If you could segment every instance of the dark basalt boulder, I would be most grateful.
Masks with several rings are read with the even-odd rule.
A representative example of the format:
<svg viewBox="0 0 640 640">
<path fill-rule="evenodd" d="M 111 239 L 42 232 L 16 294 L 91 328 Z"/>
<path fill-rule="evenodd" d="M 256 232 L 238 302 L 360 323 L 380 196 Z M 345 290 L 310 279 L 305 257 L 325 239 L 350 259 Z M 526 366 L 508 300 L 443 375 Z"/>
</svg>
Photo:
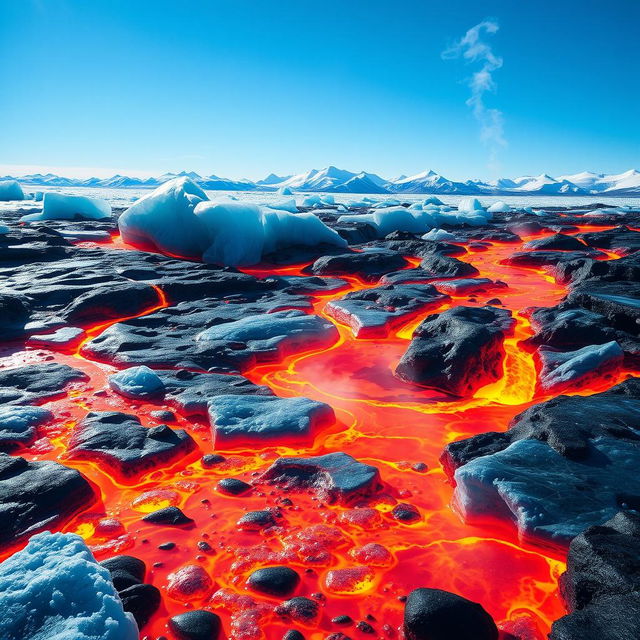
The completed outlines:
<svg viewBox="0 0 640 640">
<path fill-rule="evenodd" d="M 25 332 L 25 326 L 29 320 L 31 311 L 29 301 L 25 296 L 15 295 L 7 293 L 0 293 L 0 340 L 5 341 L 23 336 Z"/>
<path fill-rule="evenodd" d="M 640 444 L 640 379 L 632 378 L 604 392 L 585 397 L 563 395 L 533 406 L 513 418 L 507 432 L 489 432 L 451 443 L 446 446 L 441 459 L 442 464 L 450 477 L 457 468 L 476 458 L 503 450 L 514 442 L 524 439 L 534 439 L 546 443 L 564 457 L 579 461 L 589 454 L 589 442 L 601 436 L 609 436 L 635 445 Z"/>
<path fill-rule="evenodd" d="M 478 270 L 472 265 L 468 263 L 451 256 L 445 256 L 434 253 L 424 257 L 420 264 L 421 269 L 433 275 L 434 278 L 450 277 L 455 278 L 479 275 Z"/>
<path fill-rule="evenodd" d="M 137 558 L 131 556 L 121 555 L 103 561 L 99 563 L 110 572 L 112 581 L 123 604 L 124 610 L 131 613 L 140 629 L 144 626 L 159 607 L 161 599 L 160 591 L 153 585 L 144 583 L 146 571 L 145 563 Z"/>
<path fill-rule="evenodd" d="M 318 623 L 321 614 L 320 605 L 314 600 L 303 596 L 299 596 L 290 599 L 284 602 L 275 609 L 276 613 L 281 616 L 287 618 L 305 625 L 312 626 Z"/>
<path fill-rule="evenodd" d="M 13 457 L 0 452 L 0 546 L 17 542 L 43 529 L 59 527 L 82 508 L 86 508 L 94 502 L 95 494 L 89 482 L 77 471 L 54 462 L 30 462 L 20 457 Z"/>
<path fill-rule="evenodd" d="M 638 282 L 640 278 L 640 253 L 636 253 L 616 260 L 595 260 L 588 258 L 584 258 L 562 263 L 554 267 L 554 274 L 559 282 L 575 286 L 585 281 L 615 282 L 620 281 Z"/>
<path fill-rule="evenodd" d="M 404 258 L 398 252 L 382 249 L 366 250 L 366 251 L 325 256 L 320 257 L 308 268 L 308 272 L 317 275 L 344 275 L 355 276 L 367 281 L 376 281 L 384 274 L 401 268 L 407 264 Z"/>
<path fill-rule="evenodd" d="M 375 493 L 381 488 L 381 481 L 378 469 L 370 465 L 363 464 L 347 454 L 340 451 L 319 456 L 306 458 L 279 458 L 260 476 L 260 481 L 295 489 L 312 488 L 320 498 L 329 502 L 352 503 Z"/>
<path fill-rule="evenodd" d="M 179 640 L 216 640 L 221 636 L 222 630 L 222 626 L 221 621 L 218 615 L 210 611 L 204 610 L 191 610 L 181 614 L 174 616 L 169 619 L 169 627 Z"/>
<path fill-rule="evenodd" d="M 130 478 L 162 465 L 171 463 L 196 449 L 195 441 L 183 430 L 174 430 L 165 425 L 149 428 L 142 426 L 137 416 L 116 412 L 91 412 L 76 426 L 69 442 L 67 454 L 71 459 L 81 459 L 100 460 L 126 477 Z"/>
<path fill-rule="evenodd" d="M 66 321 L 72 324 L 84 326 L 97 323 L 104 323 L 114 319 L 136 316 L 147 311 L 160 303 L 160 299 L 156 290 L 148 284 L 135 282 L 116 282 L 104 287 L 83 293 L 61 311 L 60 316 Z"/>
<path fill-rule="evenodd" d="M 180 508 L 173 506 L 168 506 L 145 515 L 141 520 L 155 524 L 174 526 L 179 526 L 192 525 L 194 520 L 185 515 Z"/>
<path fill-rule="evenodd" d="M 300 577 L 296 571 L 286 566 L 272 566 L 258 569 L 252 572 L 247 581 L 247 586 L 252 590 L 257 592 L 275 597 L 287 597 L 291 595 L 300 582 Z"/>
<path fill-rule="evenodd" d="M 550 640 L 616 640 L 640 637 L 640 517 L 637 513 L 621 512 L 603 525 L 588 528 L 571 541 L 567 559 L 567 570 L 560 578 L 561 593 L 571 613 L 555 622 L 550 635 Z"/>
<path fill-rule="evenodd" d="M 503 264 L 514 266 L 537 268 L 551 266 L 555 267 L 560 264 L 591 257 L 605 257 L 605 254 L 589 249 L 585 247 L 585 251 L 560 251 L 544 250 L 518 251 L 502 261 Z"/>
<path fill-rule="evenodd" d="M 326 313 L 340 322 L 349 326 L 356 337 L 364 338 L 385 337 L 391 329 L 401 323 L 410 315 L 442 303 L 450 298 L 445 294 L 441 293 L 433 286 L 427 284 L 422 286 L 400 285 L 388 285 L 348 293 L 342 298 L 330 301 L 325 308 Z"/>
<path fill-rule="evenodd" d="M 572 251 L 586 251 L 585 244 L 575 237 L 559 233 L 553 235 L 532 240 L 528 242 L 524 245 L 524 249 L 529 250 L 549 250 Z"/>
<path fill-rule="evenodd" d="M 224 478 L 217 483 L 216 488 L 221 493 L 228 495 L 236 496 L 245 494 L 252 489 L 253 486 L 237 478 Z"/>
<path fill-rule="evenodd" d="M 457 307 L 441 313 L 428 316 L 415 331 L 409 347 L 396 367 L 396 375 L 405 381 L 436 389 L 452 395 L 461 396 L 469 395 L 482 386 L 496 380 L 502 375 L 503 345 L 504 336 L 512 329 L 513 321 L 509 311 L 488 306 L 480 308 L 470 307 Z"/>
<path fill-rule="evenodd" d="M 623 224 L 612 229 L 601 231 L 590 232 L 579 234 L 577 237 L 587 245 L 595 248 L 622 251 L 626 253 L 632 253 L 640 250 L 640 232 L 632 230 Z"/>
<path fill-rule="evenodd" d="M 11 369 L 0 370 L 0 401 L 4 404 L 29 404 L 51 399 L 63 394 L 67 385 L 73 382 L 79 382 L 88 380 L 88 376 L 84 373 L 67 365 L 55 363 L 44 363 L 42 364 L 32 364 Z"/>
<path fill-rule="evenodd" d="M 404 630 L 407 640 L 498 640 L 499 634 L 494 621 L 481 605 L 455 594 L 437 589 L 419 588 L 411 592 L 407 599 L 404 612 Z"/>
<path fill-rule="evenodd" d="M 394 251 L 404 256 L 426 257 L 435 254 L 445 256 L 458 256 L 463 255 L 467 252 L 464 247 L 446 242 L 425 240 L 416 237 L 406 238 L 389 238 L 394 234 L 389 234 L 385 240 L 368 245 L 376 249 L 381 248 Z"/>
<path fill-rule="evenodd" d="M 248 531 L 258 531 L 272 527 L 277 525 L 277 521 L 273 512 L 267 509 L 263 510 L 250 511 L 245 514 L 238 520 L 237 525 L 240 529 Z"/>
</svg>

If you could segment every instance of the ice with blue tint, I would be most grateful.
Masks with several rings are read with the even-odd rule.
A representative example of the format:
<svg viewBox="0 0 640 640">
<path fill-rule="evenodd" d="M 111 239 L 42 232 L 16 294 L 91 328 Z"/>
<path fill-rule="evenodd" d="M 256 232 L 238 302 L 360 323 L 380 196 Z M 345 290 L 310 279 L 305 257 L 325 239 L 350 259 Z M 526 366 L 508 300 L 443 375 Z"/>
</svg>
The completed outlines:
<svg viewBox="0 0 640 640">
<path fill-rule="evenodd" d="M 502 201 L 498 201 L 489 206 L 487 210 L 488 212 L 493 213 L 508 212 L 512 210 L 509 205 Z"/>
<path fill-rule="evenodd" d="M 456 236 L 450 232 L 443 229 L 432 229 L 432 230 L 423 235 L 422 239 L 431 241 L 444 242 L 450 242 L 456 240 Z"/>
<path fill-rule="evenodd" d="M 109 386 L 118 393 L 124 396 L 134 398 L 144 398 L 159 394 L 164 391 L 164 384 L 160 378 L 153 370 L 146 366 L 142 365 L 125 369 L 114 374 L 109 377 Z"/>
<path fill-rule="evenodd" d="M 11 232 L 11 228 L 6 225 L 7 224 L 0 223 L 0 235 L 4 235 Z"/>
<path fill-rule="evenodd" d="M 296 204 L 295 199 L 290 199 L 281 201 L 271 202 L 267 204 L 265 202 L 264 206 L 273 209 L 287 211 L 291 213 L 298 213 L 298 209 Z"/>
<path fill-rule="evenodd" d="M 287 195 L 293 195 L 293 194 L 292 190 L 288 187 L 287 186 L 283 186 L 278 189 L 278 194 L 283 196 Z"/>
<path fill-rule="evenodd" d="M 138 640 L 139 632 L 133 616 L 125 611 L 107 570 L 99 565 L 80 536 L 69 533 L 65 534 L 44 532 L 32 537 L 25 548 L 15 553 L 0 564 L 0 639 L 10 640 Z"/>
<path fill-rule="evenodd" d="M 29 222 L 45 220 L 63 220 L 84 219 L 93 220 L 110 219 L 112 210 L 109 203 L 103 199 L 52 192 L 48 192 L 44 194 L 42 211 L 24 216 L 20 220 L 24 222 Z"/>
<path fill-rule="evenodd" d="M 130 244 L 145 247 L 151 246 L 165 253 L 182 257 L 202 259 L 206 262 L 230 266 L 249 265 L 259 262 L 265 254 L 294 245 L 312 246 L 322 244 L 346 247 L 347 243 L 339 234 L 328 227 L 316 216 L 310 213 L 296 213 L 286 210 L 263 207 L 254 204 L 225 201 L 212 203 L 200 188 L 187 178 L 178 178 L 170 181 L 135 203 L 119 218 L 119 226 L 123 240 Z M 295 202 L 291 199 L 286 208 L 294 209 Z"/>
<path fill-rule="evenodd" d="M 24 193 L 19 183 L 15 180 L 2 180 L 0 183 L 0 201 L 7 201 L 24 200 Z"/>
<path fill-rule="evenodd" d="M 458 211 L 463 212 L 470 213 L 484 210 L 481 204 L 477 198 L 468 197 L 461 199 L 458 205 Z"/>
</svg>

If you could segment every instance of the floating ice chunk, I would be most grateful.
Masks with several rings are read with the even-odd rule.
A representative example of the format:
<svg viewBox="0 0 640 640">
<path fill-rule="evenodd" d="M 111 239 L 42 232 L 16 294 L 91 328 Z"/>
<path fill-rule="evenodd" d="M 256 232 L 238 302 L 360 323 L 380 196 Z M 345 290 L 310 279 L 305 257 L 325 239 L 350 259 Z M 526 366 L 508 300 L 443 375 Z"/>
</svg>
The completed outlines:
<svg viewBox="0 0 640 640">
<path fill-rule="evenodd" d="M 287 211 L 293 213 L 298 213 L 298 209 L 296 205 L 295 199 L 291 199 L 273 203 L 273 202 L 263 205 L 269 208 L 277 210 L 282 210 Z"/>
<path fill-rule="evenodd" d="M 601 345 L 590 345 L 570 352 L 557 352 L 544 347 L 540 347 L 539 354 L 543 366 L 539 382 L 541 388 L 546 391 L 558 391 L 570 385 L 578 383 L 586 384 L 593 378 L 618 368 L 622 363 L 625 353 L 615 340 Z"/>
<path fill-rule="evenodd" d="M 15 180 L 4 180 L 0 182 L 0 201 L 5 201 L 24 200 L 24 193 L 19 183 Z"/>
<path fill-rule="evenodd" d="M 162 252 L 189 258 L 200 258 L 205 247 L 206 233 L 201 223 L 195 215 L 194 210 L 197 204 L 208 199 L 203 190 L 186 176 L 168 181 L 149 194 L 138 200 L 119 217 L 118 224 L 124 242 L 145 248 L 157 249 Z"/>
<path fill-rule="evenodd" d="M 7 224 L 0 223 L 0 235 L 4 235 L 11 232 L 11 228 L 6 225 Z"/>
<path fill-rule="evenodd" d="M 106 219 L 111 217 L 111 207 L 107 201 L 103 199 L 57 193 L 52 191 L 44 194 L 42 211 L 37 213 L 29 214 L 21 218 L 21 221 L 32 222 L 32 221 L 49 220 L 89 219 L 94 220 Z"/>
<path fill-rule="evenodd" d="M 337 209 L 338 212 L 344 212 L 348 211 L 347 207 L 346 207 L 342 204 L 338 204 Z"/>
<path fill-rule="evenodd" d="M 432 241 L 444 242 L 455 241 L 457 236 L 443 229 L 433 229 L 422 236 L 422 239 Z"/>
<path fill-rule="evenodd" d="M 423 206 L 432 205 L 437 205 L 439 206 L 444 204 L 440 199 L 435 196 L 431 196 L 426 198 L 422 201 Z"/>
<path fill-rule="evenodd" d="M 122 603 L 113 585 L 109 571 L 97 563 L 82 538 L 74 534 L 44 532 L 32 537 L 24 549 L 15 553 L 0 564 L 0 637 L 4 640 L 64 640 L 138 640 L 139 632 L 132 614 L 124 612 Z"/>
<path fill-rule="evenodd" d="M 481 204 L 478 199 L 471 197 L 461 199 L 458 205 L 458 211 L 462 212 L 466 212 L 470 213 L 478 211 L 483 211 L 483 208 Z"/>
<path fill-rule="evenodd" d="M 161 393 L 165 388 L 163 383 L 159 376 L 147 366 L 142 365 L 125 369 L 109 377 L 109 386 L 118 393 L 124 396 L 132 398 L 143 398 L 152 396 Z"/>
<path fill-rule="evenodd" d="M 493 213 L 504 212 L 508 212 L 512 209 L 506 203 L 502 201 L 498 201 L 491 205 L 487 210 L 488 212 Z"/>
<path fill-rule="evenodd" d="M 316 195 L 312 195 L 303 198 L 301 204 L 302 207 L 310 207 L 321 206 L 322 202 L 320 196 Z"/>
<path fill-rule="evenodd" d="M 321 196 L 321 201 L 323 204 L 327 204 L 331 205 L 335 204 L 335 199 L 333 195 L 327 194 L 325 194 Z"/>
<path fill-rule="evenodd" d="M 287 186 L 283 186 L 279 188 L 277 193 L 280 195 L 293 195 L 293 194 L 292 190 L 288 187 Z"/>
<path fill-rule="evenodd" d="M 394 199 L 388 199 L 383 201 L 382 201 L 372 205 L 372 208 L 382 208 L 400 206 L 401 204 L 400 200 Z"/>
<path fill-rule="evenodd" d="M 209 415 L 216 445 L 245 444 L 249 442 L 267 441 L 279 438 L 286 438 L 287 443 L 308 441 L 315 433 L 317 429 L 335 421 L 335 414 L 329 405 L 302 397 L 290 398 L 280 398 L 271 396 L 231 395 L 222 395 L 213 398 L 209 404 Z"/>
</svg>

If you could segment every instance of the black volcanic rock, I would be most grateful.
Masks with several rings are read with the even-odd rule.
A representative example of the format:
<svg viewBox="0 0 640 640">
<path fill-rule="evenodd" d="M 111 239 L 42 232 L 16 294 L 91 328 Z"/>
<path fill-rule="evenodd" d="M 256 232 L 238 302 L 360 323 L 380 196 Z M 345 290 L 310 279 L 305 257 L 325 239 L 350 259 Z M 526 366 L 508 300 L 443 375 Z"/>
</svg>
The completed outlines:
<svg viewBox="0 0 640 640">
<path fill-rule="evenodd" d="M 632 230 L 623 224 L 613 229 L 583 233 L 576 236 L 583 241 L 586 245 L 600 249 L 619 250 L 629 254 L 640 250 L 640 232 Z"/>
<path fill-rule="evenodd" d="M 30 462 L 20 457 L 13 457 L 0 453 L 0 546 L 17 542 L 30 535 L 46 528 L 59 527 L 78 511 L 89 506 L 95 499 L 94 491 L 86 479 L 77 471 L 54 462 Z"/>
<path fill-rule="evenodd" d="M 318 620 L 321 614 L 320 607 L 317 601 L 303 596 L 299 596 L 290 599 L 284 602 L 276 608 L 276 613 L 282 616 L 309 626 L 314 625 Z"/>
<path fill-rule="evenodd" d="M 591 281 L 609 282 L 624 281 L 638 282 L 640 278 L 640 252 L 619 259 L 611 260 L 595 260 L 588 258 L 583 258 L 559 264 L 554 268 L 555 275 L 559 282 L 568 283 L 574 286 L 586 280 Z"/>
<path fill-rule="evenodd" d="M 28 299 L 25 296 L 15 295 L 7 293 L 0 293 L 0 340 L 5 341 L 24 335 L 24 328 L 29 319 L 31 311 Z"/>
<path fill-rule="evenodd" d="M 22 446 L 30 444 L 36 439 L 39 426 L 53 419 L 53 414 L 48 410 L 41 407 L 6 405 L 0 408 L 0 451 L 10 452 Z"/>
<path fill-rule="evenodd" d="M 257 531 L 275 526 L 277 522 L 273 513 L 268 510 L 258 510 L 246 512 L 238 521 L 237 525 L 240 529 L 248 531 Z"/>
<path fill-rule="evenodd" d="M 5 404 L 26 404 L 39 402 L 53 398 L 63 394 L 67 385 L 73 382 L 88 381 L 88 376 L 84 373 L 67 365 L 55 363 L 43 363 L 41 364 L 32 364 L 11 369 L 0 370 L 0 401 Z"/>
<path fill-rule="evenodd" d="M 492 618 L 480 605 L 455 594 L 437 589 L 419 588 L 411 592 L 407 599 L 404 612 L 404 630 L 407 640 L 498 640 L 499 635 L 498 630 Z"/>
<path fill-rule="evenodd" d="M 572 251 L 586 251 L 585 244 L 573 236 L 566 235 L 561 233 L 558 233 L 553 235 L 532 240 L 528 242 L 524 245 L 524 249 L 529 250 L 549 250 Z"/>
<path fill-rule="evenodd" d="M 472 265 L 468 263 L 451 256 L 445 256 L 434 253 L 423 258 L 420 264 L 421 269 L 433 275 L 434 278 L 451 277 L 465 277 L 478 275 L 478 270 Z"/>
<path fill-rule="evenodd" d="M 175 526 L 191 525 L 194 521 L 183 513 L 182 510 L 174 506 L 168 506 L 145 515 L 142 519 L 143 521 L 157 524 Z"/>
<path fill-rule="evenodd" d="M 559 264 L 599 255 L 603 257 L 606 255 L 586 248 L 584 251 L 563 251 L 543 250 L 521 251 L 515 252 L 501 262 L 507 265 L 524 267 L 539 268 L 550 266 L 556 266 Z"/>
<path fill-rule="evenodd" d="M 256 570 L 251 573 L 247 581 L 247 586 L 254 591 L 264 594 L 276 597 L 286 597 L 292 594 L 300 582 L 300 578 L 296 571 L 286 566 L 275 566 L 261 568 Z"/>
<path fill-rule="evenodd" d="M 185 612 L 169 618 L 169 627 L 179 640 L 216 640 L 221 636 L 222 627 L 220 619 L 218 615 L 212 612 L 205 610 L 196 609 Z"/>
<path fill-rule="evenodd" d="M 382 249 L 375 249 L 366 251 L 319 257 L 308 269 L 311 274 L 318 275 L 347 275 L 356 276 L 367 281 L 377 281 L 381 275 L 400 269 L 407 264 L 403 257 L 398 252 Z"/>
<path fill-rule="evenodd" d="M 70 458 L 99 460 L 118 471 L 126 477 L 133 477 L 164 464 L 170 464 L 177 459 L 185 456 L 196 448 L 195 441 L 183 430 L 174 430 L 166 425 L 148 428 L 142 426 L 137 416 L 116 412 L 91 412 L 75 427 L 68 446 L 68 454 Z"/>
<path fill-rule="evenodd" d="M 216 484 L 216 489 L 222 493 L 235 496 L 241 495 L 246 493 L 252 489 L 253 486 L 237 478 L 224 478 Z"/>
<path fill-rule="evenodd" d="M 348 454 L 341 452 L 335 452 L 319 456 L 306 458 L 278 458 L 260 477 L 261 481 L 296 489 L 312 488 L 324 501 L 350 503 L 369 496 L 378 491 L 381 485 L 380 476 L 377 468 L 361 463 Z"/>
<path fill-rule="evenodd" d="M 349 325 L 355 336 L 363 338 L 386 336 L 391 329 L 411 314 L 439 304 L 450 298 L 432 286 L 427 284 L 422 286 L 400 285 L 387 285 L 348 293 L 343 297 L 329 302 L 325 309 L 326 313 L 340 322 Z"/>
<path fill-rule="evenodd" d="M 561 592 L 571 613 L 555 622 L 549 636 L 550 640 L 616 640 L 640 637 L 640 516 L 636 513 L 620 512 L 614 518 L 599 526 L 590 527 L 573 539 L 569 547 L 567 562 L 567 571 L 560 578 Z"/>
<path fill-rule="evenodd" d="M 406 381 L 460 396 L 468 395 L 481 386 L 497 380 L 502 374 L 501 366 L 504 353 L 502 344 L 505 336 L 511 329 L 513 322 L 509 311 L 487 306 L 479 308 L 461 306 L 427 317 L 415 331 L 409 347 L 396 367 L 396 375 Z"/>
</svg>

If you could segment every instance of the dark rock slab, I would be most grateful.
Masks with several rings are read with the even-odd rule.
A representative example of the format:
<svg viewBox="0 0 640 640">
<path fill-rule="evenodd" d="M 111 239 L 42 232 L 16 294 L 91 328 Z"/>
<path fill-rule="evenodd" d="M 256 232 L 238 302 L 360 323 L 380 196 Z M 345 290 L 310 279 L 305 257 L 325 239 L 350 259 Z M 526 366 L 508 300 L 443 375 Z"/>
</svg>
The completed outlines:
<svg viewBox="0 0 640 640">
<path fill-rule="evenodd" d="M 528 242 L 524 245 L 524 249 L 529 250 L 549 250 L 572 251 L 585 251 L 585 244 L 577 238 L 573 236 L 558 233 L 553 235 L 532 240 Z"/>
<path fill-rule="evenodd" d="M 385 337 L 390 330 L 407 319 L 410 315 L 440 304 L 449 298 L 430 285 L 415 286 L 407 285 L 386 285 L 370 289 L 351 292 L 340 299 L 330 301 L 325 308 L 326 313 L 340 322 L 349 326 L 356 337 L 364 338 Z"/>
<path fill-rule="evenodd" d="M 494 281 L 487 278 L 459 278 L 461 279 L 441 280 L 432 281 L 433 286 L 443 293 L 455 296 L 462 296 L 476 294 L 481 294 L 507 288 L 505 283 L 498 281 Z"/>
<path fill-rule="evenodd" d="M 455 594 L 437 589 L 419 588 L 410 593 L 406 602 L 404 614 L 404 630 L 407 640 L 498 640 L 499 635 L 498 630 L 492 618 L 480 605 Z"/>
<path fill-rule="evenodd" d="M 399 269 L 407 264 L 404 258 L 397 252 L 383 249 L 376 249 L 366 251 L 326 256 L 319 258 L 308 268 L 309 272 L 318 275 L 338 276 L 342 275 L 355 276 L 367 281 L 375 281 L 385 274 Z"/>
<path fill-rule="evenodd" d="M 640 280 L 640 252 L 619 259 L 611 260 L 595 260 L 588 258 L 582 258 L 558 264 L 554 269 L 554 273 L 558 282 L 576 285 L 587 280 L 592 280 L 604 282 L 610 282 L 625 281 L 636 282 Z"/>
<path fill-rule="evenodd" d="M 505 336 L 511 329 L 513 322 L 509 311 L 487 306 L 482 308 L 470 307 L 457 307 L 441 313 L 428 316 L 415 331 L 409 347 L 396 367 L 396 375 L 406 381 L 460 396 L 469 395 L 482 386 L 498 379 L 502 374 L 502 362 L 504 354 L 502 344 Z"/>
<path fill-rule="evenodd" d="M 95 499 L 94 491 L 86 479 L 77 471 L 54 462 L 30 462 L 20 457 L 13 457 L 0 453 L 0 545 L 15 543 L 43 529 L 59 527 L 81 509 L 89 506 Z"/>
<path fill-rule="evenodd" d="M 360 462 L 348 454 L 341 452 L 335 452 L 319 456 L 304 458 L 278 458 L 260 477 L 261 481 L 293 489 L 311 488 L 324 500 L 331 502 L 351 503 L 367 497 L 378 491 L 382 485 L 377 468 Z"/>
<path fill-rule="evenodd" d="M 69 442 L 67 453 L 70 458 L 98 460 L 118 471 L 124 476 L 130 478 L 162 465 L 170 464 L 192 452 L 196 447 L 195 441 L 183 430 L 174 430 L 165 425 L 149 428 L 142 426 L 137 416 L 116 412 L 91 412 L 76 426 Z"/>
<path fill-rule="evenodd" d="M 584 251 L 563 251 L 543 250 L 521 251 L 515 252 L 501 262 L 504 264 L 514 266 L 533 268 L 540 268 L 552 266 L 556 266 L 560 264 L 586 258 L 599 256 L 604 258 L 606 255 L 600 252 L 594 254 L 592 250 L 585 249 Z"/>
<path fill-rule="evenodd" d="M 222 626 L 221 621 L 218 615 L 210 611 L 198 609 L 188 611 L 169 618 L 169 627 L 179 640 L 216 640 L 222 635 Z"/>
<path fill-rule="evenodd" d="M 555 622 L 549 636 L 551 640 L 616 640 L 640 637 L 640 517 L 637 513 L 621 512 L 601 526 L 590 527 L 571 541 L 567 561 L 567 571 L 560 578 L 561 592 L 571 613 Z"/>
<path fill-rule="evenodd" d="M 222 395 L 211 399 L 209 406 L 209 414 L 215 446 L 223 449 L 227 447 L 265 444 L 282 439 L 287 445 L 312 441 L 319 429 L 335 422 L 335 413 L 329 405 L 302 397 L 282 398 L 273 396 L 245 395 Z"/>
<path fill-rule="evenodd" d="M 168 506 L 145 515 L 141 520 L 155 524 L 174 526 L 180 526 L 191 525 L 195 522 L 183 513 L 182 510 L 175 506 Z"/>
<path fill-rule="evenodd" d="M 31 313 L 29 300 L 24 296 L 7 293 L 0 293 L 0 340 L 5 341 L 23 336 L 25 332 L 25 326 L 29 319 Z"/>
<path fill-rule="evenodd" d="M 4 404 L 29 404 L 51 399 L 64 394 L 66 386 L 73 382 L 82 382 L 88 380 L 88 376 L 82 372 L 67 365 L 55 363 L 44 363 L 42 364 L 32 364 L 15 368 L 0 370 L 0 401 Z"/>
<path fill-rule="evenodd" d="M 433 275 L 434 278 L 441 278 L 445 277 L 452 278 L 457 278 L 478 275 L 478 270 L 472 265 L 468 263 L 451 256 L 445 256 L 434 253 L 427 256 L 422 259 L 420 266 L 423 270 Z"/>
<path fill-rule="evenodd" d="M 624 225 L 621 225 L 609 230 L 589 232 L 580 234 L 577 237 L 587 245 L 596 248 L 618 251 L 622 251 L 626 253 L 632 253 L 640 250 L 640 232 L 635 231 Z"/>
</svg>

